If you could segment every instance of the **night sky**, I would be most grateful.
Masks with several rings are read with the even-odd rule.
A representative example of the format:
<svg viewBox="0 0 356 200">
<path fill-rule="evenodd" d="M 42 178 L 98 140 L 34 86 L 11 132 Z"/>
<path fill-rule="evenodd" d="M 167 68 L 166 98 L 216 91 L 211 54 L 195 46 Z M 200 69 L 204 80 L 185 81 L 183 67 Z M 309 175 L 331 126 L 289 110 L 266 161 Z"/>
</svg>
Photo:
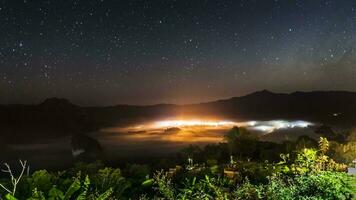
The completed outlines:
<svg viewBox="0 0 356 200">
<path fill-rule="evenodd" d="M 201 102 L 242 95 L 259 90 L 266 89 L 277 92 L 309 91 L 314 90 L 345 90 L 356 91 L 356 0 L 229 0 L 93 0 L 21 0 L 0 0 L 0 103 L 39 103 L 49 97 L 62 97 L 81 105 L 148 104 L 161 103 L 186 103 Z"/>
</svg>

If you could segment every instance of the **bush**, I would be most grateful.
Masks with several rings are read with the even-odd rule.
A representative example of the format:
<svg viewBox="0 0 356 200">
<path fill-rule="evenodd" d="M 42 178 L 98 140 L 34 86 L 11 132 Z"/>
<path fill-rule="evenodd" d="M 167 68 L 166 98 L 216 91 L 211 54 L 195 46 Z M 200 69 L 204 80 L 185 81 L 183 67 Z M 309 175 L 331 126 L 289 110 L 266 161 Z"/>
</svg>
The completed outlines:
<svg viewBox="0 0 356 200">
<path fill-rule="evenodd" d="M 281 199 L 286 200 L 291 200 L 295 199 L 296 187 L 293 183 L 291 179 L 278 175 L 274 175 L 270 177 L 268 177 L 269 181 L 267 185 L 265 185 L 265 191 L 264 195 L 265 199 L 277 200 Z"/>
<path fill-rule="evenodd" d="M 299 176 L 295 178 L 295 187 L 297 188 L 296 193 L 296 197 L 301 196 L 308 198 L 312 198 L 328 200 L 337 199 L 352 199 L 352 187 L 349 183 L 349 177 L 345 173 L 325 171 L 326 172 L 321 172 L 317 174 L 314 174 Z"/>
<path fill-rule="evenodd" d="M 24 199 L 33 200 L 53 200 L 86 199 L 90 200 L 119 199 L 152 199 L 185 200 L 189 199 L 220 200 L 239 199 L 250 200 L 260 199 L 267 200 L 321 200 L 336 199 L 347 200 L 352 198 L 352 194 L 356 192 L 356 177 L 352 177 L 343 172 L 344 165 L 337 163 L 326 155 L 329 145 L 327 139 L 320 139 L 319 150 L 304 148 L 291 155 L 287 154 L 281 154 L 281 161 L 277 163 L 250 161 L 238 161 L 232 160 L 229 164 L 213 159 L 201 163 L 197 162 L 186 167 L 176 167 L 176 171 L 168 173 L 162 170 L 154 173 L 153 180 L 150 176 L 151 172 L 149 165 L 128 164 L 124 171 L 125 177 L 120 169 L 105 167 L 99 162 L 91 164 L 78 164 L 71 170 L 55 173 L 44 170 L 35 171 L 32 175 L 24 176 L 26 162 L 20 162 L 23 167 L 19 176 L 14 176 L 8 164 L 4 171 L 10 175 L 10 179 L 1 181 L 0 186 L 3 190 L 0 199 L 4 197 L 8 200 Z M 223 172 L 228 170 L 239 177 L 224 177 Z"/>
<path fill-rule="evenodd" d="M 123 198 L 124 192 L 130 187 L 130 183 L 122 176 L 120 169 L 115 169 L 106 167 L 106 168 L 98 170 L 97 174 L 92 175 L 91 180 L 92 178 L 92 184 L 95 189 L 96 192 L 101 193 L 102 193 L 112 188 L 113 192 L 113 195 L 118 198 Z"/>
<path fill-rule="evenodd" d="M 247 178 L 244 183 L 235 190 L 232 195 L 235 198 L 233 199 L 244 200 L 253 200 L 260 199 L 262 198 L 263 188 L 262 186 L 256 186 L 251 184 Z"/>
</svg>

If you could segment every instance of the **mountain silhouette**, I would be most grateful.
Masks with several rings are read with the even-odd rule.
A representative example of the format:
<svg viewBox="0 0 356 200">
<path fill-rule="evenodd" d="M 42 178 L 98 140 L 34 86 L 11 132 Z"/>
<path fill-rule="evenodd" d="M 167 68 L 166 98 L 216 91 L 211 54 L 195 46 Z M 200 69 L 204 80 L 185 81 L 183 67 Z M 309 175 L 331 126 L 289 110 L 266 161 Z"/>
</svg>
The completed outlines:
<svg viewBox="0 0 356 200">
<path fill-rule="evenodd" d="M 73 104 L 68 100 L 63 98 L 59 98 L 53 97 L 54 98 L 49 98 L 45 100 L 45 101 L 40 104 L 39 103 L 39 108 L 40 107 L 47 110 L 69 110 L 78 108 L 78 106 Z"/>
<path fill-rule="evenodd" d="M 62 137 L 60 136 L 79 134 L 95 131 L 105 127 L 120 125 L 139 121 L 150 120 L 157 118 L 161 118 L 179 116 L 192 116 L 209 117 L 239 120 L 254 120 L 289 119 L 308 120 L 325 124 L 334 125 L 350 126 L 356 123 L 356 93 L 344 91 L 324 91 L 281 93 L 274 93 L 266 90 L 262 90 L 244 96 L 197 104 L 181 105 L 164 104 L 145 106 L 123 105 L 100 107 L 84 107 L 76 105 L 65 99 L 55 98 L 46 99 L 43 103 L 36 105 L 0 105 L 0 135 L 1 141 L 12 142 L 27 142 L 36 139 Z"/>
</svg>

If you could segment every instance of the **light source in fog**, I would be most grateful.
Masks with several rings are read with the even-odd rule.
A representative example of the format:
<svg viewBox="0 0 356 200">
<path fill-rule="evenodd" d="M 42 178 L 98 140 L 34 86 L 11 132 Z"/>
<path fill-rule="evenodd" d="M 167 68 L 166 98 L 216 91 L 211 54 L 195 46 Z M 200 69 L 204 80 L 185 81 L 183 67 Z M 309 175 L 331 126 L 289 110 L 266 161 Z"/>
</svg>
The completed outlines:
<svg viewBox="0 0 356 200">
<path fill-rule="evenodd" d="M 160 131 L 175 127 L 183 130 L 190 131 L 198 132 L 207 129 L 212 129 L 221 130 L 225 129 L 228 130 L 234 126 L 244 127 L 245 128 L 252 131 L 263 132 L 261 133 L 267 134 L 277 130 L 283 129 L 300 128 L 306 128 L 313 125 L 313 123 L 305 121 L 299 120 L 291 121 L 281 120 L 259 121 L 255 120 L 251 121 L 238 122 L 226 120 L 218 120 L 186 119 L 176 119 L 171 120 L 166 120 L 151 122 L 144 124 L 137 125 L 123 128 L 115 129 L 106 129 L 106 131 L 112 131 L 137 132 L 143 133 L 139 131 Z"/>
<path fill-rule="evenodd" d="M 295 121 L 275 120 L 271 120 L 273 121 L 257 121 L 259 122 L 254 121 L 253 125 L 248 126 L 247 128 L 253 130 L 259 131 L 267 133 L 270 133 L 276 130 L 282 129 L 295 128 L 306 128 L 314 124 L 306 121 L 299 120 Z"/>
<path fill-rule="evenodd" d="M 153 126 L 157 128 L 179 127 L 187 127 L 198 126 L 213 127 L 232 126 L 237 125 L 237 123 L 230 121 L 212 121 L 194 120 L 167 120 L 165 121 L 161 121 L 155 122 Z"/>
</svg>

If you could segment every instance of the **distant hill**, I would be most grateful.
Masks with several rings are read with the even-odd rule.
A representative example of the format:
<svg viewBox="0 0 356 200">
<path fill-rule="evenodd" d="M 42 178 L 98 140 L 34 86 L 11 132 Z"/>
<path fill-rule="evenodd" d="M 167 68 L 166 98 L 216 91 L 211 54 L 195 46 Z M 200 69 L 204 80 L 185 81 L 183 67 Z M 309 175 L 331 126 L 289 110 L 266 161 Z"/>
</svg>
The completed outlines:
<svg viewBox="0 0 356 200">
<path fill-rule="evenodd" d="M 301 119 L 314 121 L 334 125 L 350 126 L 356 123 L 356 93 L 344 91 L 325 91 L 303 92 L 296 92 L 288 94 L 280 93 L 275 93 L 265 90 L 244 96 L 204 103 L 185 105 L 177 105 L 163 104 L 147 106 L 122 105 L 102 107 L 83 107 L 76 105 L 65 99 L 53 98 L 45 100 L 43 103 L 36 105 L 0 105 L 0 137 L 2 142 L 4 137 L 7 142 L 11 142 L 28 141 L 40 138 L 50 138 L 73 134 L 90 132 L 105 127 L 134 122 L 175 116 L 184 117 L 194 116 L 205 117 L 224 118 L 242 120 L 255 119 Z"/>
<path fill-rule="evenodd" d="M 0 129 L 0 141 L 11 143 L 12 142 L 25 142 L 40 138 L 51 138 L 91 130 L 91 124 L 86 117 L 85 109 L 75 105 L 64 99 L 51 98 L 38 105 L 6 105 L 0 106 L 0 120 L 1 124 Z M 2 139 L 6 137 L 6 141 Z"/>
<path fill-rule="evenodd" d="M 356 109 L 356 92 L 336 91 L 325 91 L 303 92 L 296 92 L 288 94 L 280 93 L 275 93 L 265 90 L 240 97 L 234 97 L 229 99 L 201 104 L 196 107 L 196 105 L 190 106 L 198 112 L 198 109 L 202 110 L 210 108 L 214 109 L 212 113 L 223 113 L 226 117 L 250 119 L 268 119 L 275 118 L 298 119 L 304 119 L 320 121 L 324 121 L 330 123 L 352 123 L 356 121 L 355 113 Z"/>
</svg>

